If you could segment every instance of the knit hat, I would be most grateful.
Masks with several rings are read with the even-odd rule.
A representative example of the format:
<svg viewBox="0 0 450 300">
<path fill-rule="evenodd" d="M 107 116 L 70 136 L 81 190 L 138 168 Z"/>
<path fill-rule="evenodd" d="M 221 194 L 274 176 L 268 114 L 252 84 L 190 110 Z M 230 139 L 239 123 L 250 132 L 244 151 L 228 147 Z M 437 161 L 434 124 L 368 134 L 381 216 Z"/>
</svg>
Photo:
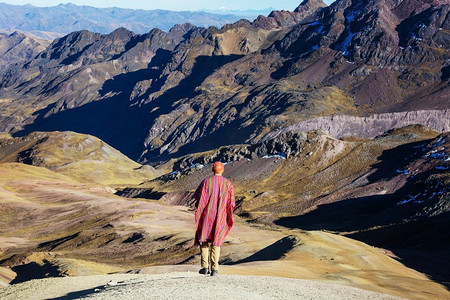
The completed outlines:
<svg viewBox="0 0 450 300">
<path fill-rule="evenodd" d="M 215 174 L 219 174 L 224 172 L 224 165 L 220 162 L 215 162 L 213 166 L 213 171 Z"/>
</svg>

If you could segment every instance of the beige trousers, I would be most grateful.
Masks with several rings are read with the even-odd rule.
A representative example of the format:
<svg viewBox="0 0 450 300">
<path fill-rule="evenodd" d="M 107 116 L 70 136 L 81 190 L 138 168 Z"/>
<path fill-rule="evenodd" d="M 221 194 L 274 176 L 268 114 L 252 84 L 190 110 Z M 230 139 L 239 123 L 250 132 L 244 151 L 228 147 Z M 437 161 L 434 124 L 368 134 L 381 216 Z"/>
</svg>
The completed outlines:
<svg viewBox="0 0 450 300">
<path fill-rule="evenodd" d="M 220 247 L 215 246 L 208 242 L 204 242 L 200 244 L 201 252 L 201 267 L 204 268 L 208 268 L 209 266 L 209 262 L 211 263 L 211 267 L 210 265 L 211 270 L 218 270 L 220 253 Z"/>
</svg>

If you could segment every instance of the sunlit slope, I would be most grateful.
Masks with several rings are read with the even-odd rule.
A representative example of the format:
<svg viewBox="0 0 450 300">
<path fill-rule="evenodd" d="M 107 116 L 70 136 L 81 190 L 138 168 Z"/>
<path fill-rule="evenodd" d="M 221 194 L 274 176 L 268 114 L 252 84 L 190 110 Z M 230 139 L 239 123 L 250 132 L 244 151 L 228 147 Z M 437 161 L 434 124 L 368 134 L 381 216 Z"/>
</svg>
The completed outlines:
<svg viewBox="0 0 450 300">
<path fill-rule="evenodd" d="M 105 188 L 79 183 L 41 167 L 6 163 L 0 165 L 0 173 L 7 175 L 0 179 L 0 202 L 1 206 L 0 233 L 0 276 L 4 282 L 17 282 L 50 276 L 75 276 L 124 272 L 152 273 L 167 270 L 185 270 L 196 271 L 199 262 L 198 249 L 193 245 L 194 229 L 194 213 L 185 207 L 166 205 L 162 202 L 139 199 L 126 199 L 115 196 Z M 269 230 L 263 226 L 253 226 L 236 217 L 236 222 L 222 250 L 221 270 L 222 274 L 237 274 L 264 275 L 312 279 L 353 286 L 395 295 L 419 299 L 437 299 L 448 296 L 448 292 L 442 286 L 427 279 L 425 275 L 408 268 L 389 257 L 384 252 L 357 241 L 323 232 L 310 232 L 283 229 Z M 164 265 L 179 265 L 176 267 L 164 267 Z"/>
<path fill-rule="evenodd" d="M 215 160 L 227 162 L 224 175 L 232 179 L 239 202 L 239 212 L 243 212 L 260 221 L 269 222 L 282 216 L 299 215 L 317 207 L 318 205 L 354 197 L 360 197 L 383 193 L 394 193 L 406 180 L 401 181 L 397 186 L 390 184 L 381 189 L 372 183 L 387 180 L 393 176 L 400 175 L 396 170 L 397 164 L 400 160 L 389 161 L 390 153 L 403 159 L 402 151 L 409 153 L 419 143 L 433 139 L 439 134 L 430 128 L 419 126 L 410 126 L 389 132 L 371 140 L 361 139 L 336 139 L 319 131 L 294 134 L 288 133 L 255 145 L 237 145 L 185 156 L 178 160 L 172 160 L 161 166 L 161 170 L 170 170 L 178 172 L 176 176 L 160 177 L 141 186 L 168 193 L 193 191 L 203 178 L 212 174 L 208 164 Z"/>
<path fill-rule="evenodd" d="M 280 135 L 273 139 L 257 145 L 237 145 L 188 156 L 166 163 L 162 168 L 175 170 L 170 175 L 158 178 L 140 186 L 140 195 L 144 187 L 151 189 L 153 196 L 166 192 L 160 199 L 168 203 L 191 205 L 188 195 L 193 192 L 204 177 L 211 176 L 211 161 L 220 160 L 227 162 L 224 175 L 231 179 L 234 186 L 237 203 L 236 213 L 253 223 L 270 225 L 274 224 L 306 230 L 327 230 L 354 238 L 374 246 L 389 249 L 405 264 L 428 275 L 433 279 L 444 284 L 448 284 L 448 262 L 446 258 L 450 247 L 447 228 L 450 220 L 450 133 L 441 134 L 422 126 L 410 126 L 390 131 L 371 140 L 353 138 L 340 140 L 319 132 Z M 134 194 L 128 189 L 127 195 Z"/>
<path fill-rule="evenodd" d="M 36 166 L 42 166 L 59 174 L 63 174 L 80 182 L 108 184 L 137 184 L 141 182 L 155 177 L 157 173 L 153 168 L 141 165 L 133 161 L 98 138 L 89 135 L 79 134 L 72 132 L 53 132 L 49 133 L 37 132 L 26 136 L 18 138 L 8 138 L 0 139 L 0 162 L 20 162 Z"/>
</svg>

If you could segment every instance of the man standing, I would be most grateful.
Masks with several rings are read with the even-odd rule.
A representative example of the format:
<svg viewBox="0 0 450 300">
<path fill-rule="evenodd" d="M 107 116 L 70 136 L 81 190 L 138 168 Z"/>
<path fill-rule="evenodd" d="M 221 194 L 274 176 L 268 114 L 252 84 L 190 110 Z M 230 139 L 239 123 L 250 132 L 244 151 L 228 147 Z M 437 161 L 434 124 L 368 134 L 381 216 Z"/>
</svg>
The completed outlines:
<svg viewBox="0 0 450 300">
<path fill-rule="evenodd" d="M 201 251 L 201 268 L 199 273 L 204 274 L 209 274 L 211 269 L 211 276 L 218 276 L 218 265 L 221 247 L 224 240 L 233 226 L 233 213 L 235 206 L 233 186 L 229 180 L 222 176 L 224 169 L 224 165 L 219 162 L 215 162 L 213 166 L 214 176 L 204 179 L 196 190 L 194 197 L 196 201 L 196 208 L 195 219 L 197 226 L 195 238 L 195 245 L 200 245 Z"/>
</svg>

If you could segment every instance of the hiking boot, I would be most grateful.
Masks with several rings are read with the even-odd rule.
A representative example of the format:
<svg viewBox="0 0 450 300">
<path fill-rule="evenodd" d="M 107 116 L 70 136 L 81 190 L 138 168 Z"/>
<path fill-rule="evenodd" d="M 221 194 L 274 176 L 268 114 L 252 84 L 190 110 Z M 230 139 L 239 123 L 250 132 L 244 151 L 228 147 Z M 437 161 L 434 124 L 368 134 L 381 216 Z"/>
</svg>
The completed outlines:
<svg viewBox="0 0 450 300">
<path fill-rule="evenodd" d="M 205 275 L 210 273 L 208 268 L 203 268 L 199 270 L 199 273 Z"/>
<path fill-rule="evenodd" d="M 218 270 L 212 270 L 211 275 L 212 276 L 218 276 Z"/>
</svg>

